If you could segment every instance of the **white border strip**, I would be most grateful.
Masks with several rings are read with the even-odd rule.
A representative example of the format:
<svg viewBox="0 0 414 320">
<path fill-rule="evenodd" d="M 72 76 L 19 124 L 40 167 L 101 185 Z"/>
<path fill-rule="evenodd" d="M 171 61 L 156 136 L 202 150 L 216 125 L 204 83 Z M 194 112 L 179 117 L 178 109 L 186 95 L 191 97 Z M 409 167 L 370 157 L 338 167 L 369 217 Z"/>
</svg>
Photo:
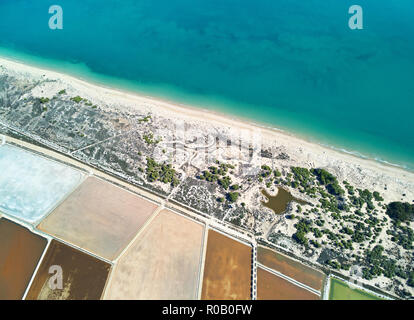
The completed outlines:
<svg viewBox="0 0 414 320">
<path fill-rule="evenodd" d="M 31 287 L 33 282 L 37 275 L 39 269 L 50 246 L 51 240 L 52 239 L 47 239 L 47 244 L 39 261 L 36 267 L 28 284 L 23 296 L 21 300 L 26 300 L 26 297 Z"/>
</svg>

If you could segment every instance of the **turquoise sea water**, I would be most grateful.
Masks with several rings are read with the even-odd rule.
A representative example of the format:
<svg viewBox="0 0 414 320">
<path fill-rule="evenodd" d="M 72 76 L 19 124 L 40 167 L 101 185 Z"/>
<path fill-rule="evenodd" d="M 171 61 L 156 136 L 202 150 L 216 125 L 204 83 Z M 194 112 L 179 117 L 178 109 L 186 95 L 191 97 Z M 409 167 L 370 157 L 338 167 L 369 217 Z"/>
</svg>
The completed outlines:
<svg viewBox="0 0 414 320">
<path fill-rule="evenodd" d="M 97 82 L 181 103 L 222 112 L 282 129 L 330 146 L 403 166 L 414 171 L 414 2 L 410 0 L 334 0 L 164 0 L 55 0 L 0 0 L 0 54 L 62 71 Z M 348 7 L 358 3 L 364 10 L 364 30 L 350 30 L 348 26 Z M 48 8 L 54 4 L 63 6 L 64 30 L 50 30 Z"/>
</svg>

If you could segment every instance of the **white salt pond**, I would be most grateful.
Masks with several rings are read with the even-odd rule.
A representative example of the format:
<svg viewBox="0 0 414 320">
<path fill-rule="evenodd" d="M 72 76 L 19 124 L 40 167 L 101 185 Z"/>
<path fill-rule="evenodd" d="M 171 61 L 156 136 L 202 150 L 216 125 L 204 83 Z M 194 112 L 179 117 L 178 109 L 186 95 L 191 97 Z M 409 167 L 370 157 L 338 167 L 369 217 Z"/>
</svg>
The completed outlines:
<svg viewBox="0 0 414 320">
<path fill-rule="evenodd" d="M 69 193 L 82 182 L 83 175 L 81 172 L 62 164 L 45 158 L 11 145 L 5 144 L 0 147 L 0 211 L 31 223 L 35 223 L 39 221 L 65 197 Z"/>
</svg>

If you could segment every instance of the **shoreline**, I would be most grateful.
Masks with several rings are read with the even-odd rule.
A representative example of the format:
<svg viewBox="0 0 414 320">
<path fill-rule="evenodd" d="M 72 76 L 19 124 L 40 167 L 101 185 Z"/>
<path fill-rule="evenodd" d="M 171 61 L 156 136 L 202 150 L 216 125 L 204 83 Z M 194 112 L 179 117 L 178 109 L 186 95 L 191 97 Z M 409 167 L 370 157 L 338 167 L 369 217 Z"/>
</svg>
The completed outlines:
<svg viewBox="0 0 414 320">
<path fill-rule="evenodd" d="M 147 148 L 143 134 L 148 131 L 163 140 L 162 144 L 170 153 L 178 151 L 174 169 L 181 177 L 177 187 L 159 182 L 143 187 L 146 192 L 154 191 L 158 196 L 162 194 L 176 208 L 183 208 L 221 224 L 240 226 L 240 229 L 273 246 L 284 248 L 294 256 L 303 258 L 307 262 L 330 270 L 326 262 L 319 261 L 323 250 L 329 249 L 357 265 L 348 252 L 337 251 L 334 240 L 328 241 L 309 255 L 292 239 L 296 225 L 292 219 L 279 219 L 260 204 L 260 189 L 266 181 L 246 179 L 256 173 L 243 171 L 243 165 L 251 163 L 255 169 L 265 165 L 280 172 L 284 178 L 296 167 L 306 169 L 323 168 L 333 175 L 344 189 L 349 184 L 359 191 L 379 192 L 382 199 L 372 214 L 367 208 L 365 214 L 377 217 L 384 227 L 368 244 L 371 235 L 361 243 L 355 244 L 357 257 L 374 242 L 393 252 L 398 248 L 399 254 L 390 253 L 390 257 L 400 260 L 403 267 L 409 267 L 412 254 L 409 249 L 402 248 L 391 239 L 386 231 L 394 229 L 391 223 L 386 217 L 386 205 L 393 201 L 414 202 L 414 173 L 400 168 L 332 149 L 306 140 L 280 130 L 268 128 L 201 109 L 180 105 L 94 84 L 72 76 L 54 71 L 42 69 L 6 59 L 0 58 L 0 75 L 5 78 L 6 92 L 17 101 L 5 104 L 5 129 L 8 121 L 12 128 L 20 128 L 36 141 L 45 142 L 46 147 L 76 161 L 115 177 L 142 189 L 145 178 L 142 167 L 147 156 L 154 154 L 152 148 Z M 208 167 L 210 161 L 223 161 L 237 166 L 239 170 L 229 173 L 233 183 L 243 187 L 239 200 L 245 204 L 244 220 L 237 208 L 227 210 L 214 201 L 224 193 L 208 190 L 206 185 L 197 183 L 196 174 Z M 33 106 L 40 107 L 38 100 L 47 98 L 51 100 L 47 121 L 42 119 L 27 127 L 25 118 L 20 122 L 20 114 L 24 117 L 33 111 Z M 339 233 L 339 226 L 336 218 L 323 206 L 320 210 L 303 212 L 315 223 L 321 217 L 327 222 L 324 228 L 331 232 Z M 393 279 L 382 276 L 361 282 L 399 296 Z M 318 206 L 318 199 L 292 186 L 291 194 Z M 256 147 L 257 157 L 238 155 L 239 150 L 252 150 L 254 141 L 260 143 Z M 78 137 L 68 135 L 66 129 L 81 133 L 83 124 L 94 131 Z M 189 157 L 179 148 L 169 146 L 176 143 L 186 146 L 195 157 Z M 89 104 L 79 104 L 72 100 L 77 95 Z M 62 131 L 54 123 L 54 116 L 61 119 Z M 266 185 L 270 195 L 274 193 L 275 185 Z M 62 132 L 63 138 L 53 139 L 54 132 Z M 121 160 L 127 163 L 126 170 L 118 166 Z M 150 122 L 141 124 L 141 120 L 150 115 Z M 204 157 L 204 150 L 212 151 L 209 158 Z M 106 132 L 104 136 L 95 134 L 102 128 Z M 316 235 L 310 234 L 310 240 L 318 242 Z M 351 274 L 344 270 L 341 275 L 348 278 Z M 249 140 L 259 132 L 259 140 Z M 347 195 L 351 208 L 357 208 Z M 291 205 L 288 214 L 297 213 Z M 101 120 L 112 125 L 101 127 Z M 357 223 L 353 221 L 346 224 L 352 228 Z M 90 153 L 79 151 L 91 147 Z M 122 126 L 117 127 L 112 124 L 121 122 Z M 49 128 L 50 132 L 42 132 L 43 128 Z M 412 295 L 412 288 L 404 286 Z M 94 105 L 95 111 L 86 107 Z M 63 98 L 57 94 L 63 90 Z M 194 201 L 200 199 L 201 205 Z M 24 101 L 28 97 L 29 105 Z M 102 150 L 109 158 L 101 154 Z M 116 156 L 113 161 L 110 155 Z"/>
<path fill-rule="evenodd" d="M 378 169 L 398 176 L 402 175 L 414 182 L 414 172 L 406 167 L 383 160 L 369 157 L 359 153 L 330 145 L 325 145 L 311 139 L 307 139 L 300 134 L 293 133 L 267 124 L 245 119 L 239 116 L 220 112 L 213 110 L 197 107 L 140 94 L 120 88 L 112 87 L 103 84 L 91 82 L 91 80 L 49 69 L 28 64 L 24 61 L 8 57 L 0 56 L 0 65 L 17 72 L 35 74 L 59 81 L 65 82 L 75 87 L 91 90 L 96 94 L 99 92 L 124 101 L 131 105 L 140 103 L 149 106 L 149 109 L 160 111 L 161 113 L 171 115 L 171 111 L 181 118 L 189 118 L 196 121 L 209 122 L 221 126 L 225 125 L 229 128 L 234 128 L 244 130 L 260 131 L 264 138 L 273 140 L 276 138 L 281 138 L 289 143 L 294 142 L 296 145 L 309 147 L 323 153 L 327 153 L 331 155 L 347 162 L 351 160 L 355 164 L 370 168 Z M 118 104 L 122 107 L 122 103 L 118 102 Z"/>
</svg>

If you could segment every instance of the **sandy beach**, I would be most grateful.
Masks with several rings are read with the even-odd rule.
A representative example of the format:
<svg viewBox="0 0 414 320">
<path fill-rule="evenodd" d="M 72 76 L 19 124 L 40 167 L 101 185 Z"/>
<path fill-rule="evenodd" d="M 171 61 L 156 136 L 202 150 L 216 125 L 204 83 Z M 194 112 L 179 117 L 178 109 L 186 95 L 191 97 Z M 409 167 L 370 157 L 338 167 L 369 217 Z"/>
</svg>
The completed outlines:
<svg viewBox="0 0 414 320">
<path fill-rule="evenodd" d="M 329 168 L 335 171 L 339 179 L 345 179 L 361 188 L 371 188 L 381 191 L 387 186 L 387 191 L 384 195 L 386 200 L 397 200 L 402 199 L 410 202 L 414 201 L 414 173 L 405 170 L 396 166 L 378 162 L 374 160 L 361 158 L 357 156 L 336 150 L 308 141 L 286 132 L 246 122 L 241 119 L 234 119 L 229 116 L 188 106 L 185 106 L 138 95 L 118 89 L 114 89 L 90 83 L 75 77 L 53 71 L 38 68 L 0 57 L 0 67 L 5 68 L 19 74 L 40 79 L 56 80 L 36 88 L 39 97 L 47 97 L 52 98 L 60 88 L 65 87 L 68 94 L 79 94 L 93 102 L 99 103 L 103 106 L 134 109 L 144 113 L 152 113 L 174 120 L 196 123 L 200 129 L 212 127 L 217 127 L 223 130 L 240 132 L 242 129 L 261 134 L 263 144 L 285 149 L 291 156 L 292 162 L 299 166 L 316 166 Z M 406 194 L 405 198 L 401 194 Z"/>
<path fill-rule="evenodd" d="M 297 256 L 302 256 L 306 253 L 303 248 L 292 244 L 292 236 L 295 232 L 295 221 L 274 215 L 271 210 L 263 207 L 260 202 L 264 197 L 259 193 L 264 183 L 249 179 L 247 174 L 234 174 L 233 183 L 240 185 L 241 201 L 246 204 L 238 207 L 219 207 L 217 197 L 221 196 L 214 185 L 195 179 L 196 175 L 208 168 L 207 153 L 216 147 L 209 156 L 222 162 L 247 163 L 243 157 L 238 155 L 234 158 L 243 143 L 245 149 L 268 152 L 271 156 L 251 160 L 250 164 L 259 168 L 264 165 L 280 170 L 283 176 L 288 176 L 291 167 L 322 168 L 335 175 L 342 186 L 345 180 L 356 188 L 379 192 L 383 198 L 376 211 L 377 218 L 381 221 L 386 217 L 384 204 L 394 201 L 414 203 L 414 173 L 395 166 L 368 159 L 362 158 L 308 141 L 304 137 L 214 112 L 164 101 L 98 85 L 58 72 L 42 69 L 0 57 L 0 74 L 9 75 L 19 80 L 17 90 L 24 93 L 17 98 L 23 109 L 27 98 L 31 101 L 48 98 L 54 101 L 48 109 L 57 108 L 62 101 L 69 104 L 74 97 L 80 96 L 100 111 L 95 118 L 82 117 L 81 126 L 87 126 L 92 121 L 99 121 L 99 117 L 109 115 L 101 121 L 111 123 L 104 137 L 97 136 L 72 139 L 63 129 L 60 137 L 51 123 L 48 133 L 41 135 L 43 143 L 51 135 L 55 140 L 50 148 L 61 147 L 58 151 L 106 172 L 115 174 L 136 186 L 147 182 L 144 175 L 143 163 L 147 155 L 154 151 L 154 146 L 142 142 L 142 135 L 151 128 L 155 137 L 162 137 L 163 153 L 169 154 L 170 148 L 179 161 L 174 164 L 180 175 L 180 183 L 178 187 L 162 184 L 158 180 L 155 184 L 166 198 L 175 200 L 226 222 L 232 222 L 228 217 L 240 217 L 243 211 L 242 228 L 266 240 L 271 233 L 280 233 L 288 239 L 283 247 Z M 405 266 L 411 266 L 411 250 L 399 249 L 386 232 L 388 228 L 392 228 L 392 223 L 385 218 L 383 227 L 374 243 L 380 243 L 389 251 L 397 252 L 393 257 Z M 397 287 L 401 284 L 394 285 L 391 279 L 381 276 L 364 282 L 392 293 L 391 286 Z M 109 155 L 126 156 L 122 160 L 128 170 L 121 170 L 117 167 L 106 168 L 115 161 L 105 161 L 95 155 L 105 154 L 107 150 Z M 326 228 L 337 233 L 340 224 L 325 211 Z M 50 125 L 40 116 L 39 127 L 27 125 L 34 140 L 38 138 L 36 129 Z M 301 197 L 317 206 L 320 202 L 303 194 L 294 188 L 289 188 L 293 196 Z M 141 126 L 140 116 L 152 116 L 151 127 Z M 314 250 L 313 255 L 305 258 L 315 264 L 323 248 Z M 200 199 L 205 202 L 204 211 L 191 203 L 190 195 L 195 198 L 195 204 Z M 370 247 L 366 240 L 367 248 L 359 243 L 354 251 L 360 254 Z M 320 213 L 309 212 L 307 218 L 320 219 Z M 270 195 L 277 191 L 274 184 L 268 187 Z M 64 99 L 56 98 L 63 89 L 65 93 Z M 91 110 L 83 106 L 82 112 L 93 114 Z M 175 150 L 176 144 L 183 144 L 184 148 Z M 287 213 L 291 214 L 295 211 L 292 205 Z M 144 155 L 130 156 L 141 151 Z M 135 178 L 128 177 L 128 172 L 133 173 Z M 76 108 L 79 104 L 73 103 L 72 108 Z M 0 113 L 0 128 L 3 120 Z M 58 114 L 64 118 L 66 113 Z M 8 126 L 7 120 L 2 124 Z M 184 195 L 181 199 L 175 196 Z M 349 275 L 348 270 L 342 273 Z"/>
</svg>

